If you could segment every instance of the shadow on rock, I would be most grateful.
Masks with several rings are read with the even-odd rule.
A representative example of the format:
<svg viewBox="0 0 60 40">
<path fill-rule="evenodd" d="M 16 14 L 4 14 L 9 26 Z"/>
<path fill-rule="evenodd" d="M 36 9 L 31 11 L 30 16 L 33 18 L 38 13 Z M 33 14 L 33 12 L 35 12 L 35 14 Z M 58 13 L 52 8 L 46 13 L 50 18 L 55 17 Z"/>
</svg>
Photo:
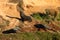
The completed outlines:
<svg viewBox="0 0 60 40">
<path fill-rule="evenodd" d="M 38 30 L 39 32 L 40 30 L 41 29 L 42 29 L 46 31 L 46 29 L 44 25 L 40 24 L 36 24 L 34 25 Z"/>
<path fill-rule="evenodd" d="M 5 34 L 16 33 L 16 30 L 12 29 L 4 31 L 1 33 Z"/>
</svg>

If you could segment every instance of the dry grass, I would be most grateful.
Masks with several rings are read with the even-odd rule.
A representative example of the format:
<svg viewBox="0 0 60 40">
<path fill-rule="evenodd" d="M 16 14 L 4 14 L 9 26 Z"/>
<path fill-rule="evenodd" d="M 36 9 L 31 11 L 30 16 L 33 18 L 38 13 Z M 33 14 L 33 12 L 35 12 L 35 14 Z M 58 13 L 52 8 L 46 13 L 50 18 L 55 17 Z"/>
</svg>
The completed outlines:
<svg viewBox="0 0 60 40">
<path fill-rule="evenodd" d="M 10 34 L 0 34 L 0 40 L 60 40 L 60 34 L 56 33 L 52 34 L 54 33 L 44 32 L 37 32 L 33 33 L 29 32 L 30 33 L 25 32 L 24 34 L 24 32 L 22 33 Z"/>
</svg>

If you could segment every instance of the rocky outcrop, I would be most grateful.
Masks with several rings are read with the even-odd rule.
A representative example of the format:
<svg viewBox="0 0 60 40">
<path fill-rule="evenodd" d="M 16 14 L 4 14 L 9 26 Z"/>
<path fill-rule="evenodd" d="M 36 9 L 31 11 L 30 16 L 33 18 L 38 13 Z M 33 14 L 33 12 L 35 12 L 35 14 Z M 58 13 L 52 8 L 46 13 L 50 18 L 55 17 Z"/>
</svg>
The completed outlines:
<svg viewBox="0 0 60 40">
<path fill-rule="evenodd" d="M 57 9 L 55 8 L 60 7 L 59 3 L 60 5 L 60 0 L 0 0 L 0 14 L 4 19 L 9 20 L 10 24 L 9 22 L 9 26 L 4 27 L 4 29 L 2 28 L 4 32 L 4 30 L 8 30 L 13 28 L 20 23 L 19 22 L 17 19 L 6 17 L 6 15 L 7 15 L 20 18 L 20 13 L 19 13 L 21 6 L 23 8 L 26 15 L 29 15 L 33 13 L 34 12 L 44 12 L 46 8 L 50 8 Z M 19 8 L 18 9 L 18 7 L 19 7 Z M 29 25 L 30 25 L 30 24 L 29 23 Z"/>
<path fill-rule="evenodd" d="M 7 30 L 15 27 L 16 24 L 17 26 L 18 20 L 11 18 L 5 16 L 7 15 L 15 17 L 19 17 L 19 12 L 17 10 L 16 4 L 12 3 L 8 3 L 8 0 L 0 0 L 0 17 L 1 15 L 4 19 L 9 20 L 10 24 L 9 22 L 9 26 L 4 26 L 6 27 L 2 28 L 2 32 L 3 30 Z"/>
<path fill-rule="evenodd" d="M 57 9 L 57 7 L 60 7 L 59 3 L 60 5 L 60 0 L 23 0 L 24 6 L 25 11 L 28 16 L 30 14 L 28 13 L 33 14 L 31 12 L 38 12 L 36 11 L 40 12 L 44 12 L 44 9 L 48 8 Z"/>
</svg>

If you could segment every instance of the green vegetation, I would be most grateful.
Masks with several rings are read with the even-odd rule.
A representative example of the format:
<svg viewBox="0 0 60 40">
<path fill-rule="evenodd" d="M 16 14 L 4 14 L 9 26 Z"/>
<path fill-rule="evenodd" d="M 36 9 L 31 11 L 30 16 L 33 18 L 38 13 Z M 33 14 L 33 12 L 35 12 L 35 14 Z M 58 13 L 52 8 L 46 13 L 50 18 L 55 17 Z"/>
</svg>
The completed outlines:
<svg viewBox="0 0 60 40">
<path fill-rule="evenodd" d="M 33 14 L 32 17 L 36 18 L 34 19 L 42 20 L 41 16 L 37 13 L 35 14 Z"/>
<path fill-rule="evenodd" d="M 24 32 L 22 33 L 10 34 L 0 34 L 0 40 L 60 40 L 60 34 L 56 33 L 43 32 L 37 32 L 33 33 L 29 32 L 30 33 L 25 32 L 24 34 Z"/>
<path fill-rule="evenodd" d="M 53 11 L 55 10 L 52 11 L 48 9 L 47 10 L 46 8 L 45 13 L 43 13 L 37 12 L 32 14 L 32 17 L 36 19 L 41 21 L 41 20 L 47 23 L 51 22 L 52 21 L 56 22 L 54 21 L 60 21 L 60 10 L 59 12 Z"/>
<path fill-rule="evenodd" d="M 46 23 L 49 23 L 52 19 L 48 14 L 44 14 L 37 12 L 38 13 L 33 13 L 31 16 L 36 19 Z"/>
<path fill-rule="evenodd" d="M 55 14 L 51 13 L 47 8 L 46 13 L 42 13 L 38 12 L 37 13 L 33 13 L 32 16 L 33 17 L 36 19 L 42 20 L 40 19 L 46 20 L 44 19 L 51 20 L 55 20 L 55 19 L 57 15 L 54 13 Z"/>
</svg>

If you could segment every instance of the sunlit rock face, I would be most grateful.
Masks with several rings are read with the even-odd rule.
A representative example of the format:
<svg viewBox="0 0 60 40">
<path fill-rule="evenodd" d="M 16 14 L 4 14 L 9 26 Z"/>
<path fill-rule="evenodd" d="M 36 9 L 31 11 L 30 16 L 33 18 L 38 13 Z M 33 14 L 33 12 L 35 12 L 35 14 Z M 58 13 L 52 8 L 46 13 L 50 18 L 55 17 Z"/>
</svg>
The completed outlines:
<svg viewBox="0 0 60 40">
<path fill-rule="evenodd" d="M 54 6 L 55 4 L 55 6 L 59 5 L 60 0 L 23 0 L 24 4 L 27 5 L 38 6 L 48 6 L 46 5 L 50 6 Z"/>
<path fill-rule="evenodd" d="M 17 10 L 17 6 L 16 8 L 17 4 L 12 3 L 8 3 L 9 0 L 0 0 L 0 16 L 4 17 L 2 18 L 10 21 L 9 25 L 4 27 L 3 29 L 2 27 L 2 31 L 14 28 L 18 23 L 18 20 L 17 20 L 13 18 L 6 17 L 6 15 L 12 16 L 15 17 L 21 17 L 19 16 L 20 14 Z"/>
<path fill-rule="evenodd" d="M 8 2 L 8 0 L 0 0 L 0 2 Z"/>
<path fill-rule="evenodd" d="M 60 5 L 60 0 L 23 0 L 25 12 L 28 14 L 29 12 L 31 15 L 31 12 L 35 12 L 39 11 L 40 12 L 44 12 L 44 9 L 49 8 L 57 9 L 55 8 L 60 7 L 59 3 Z"/>
</svg>

